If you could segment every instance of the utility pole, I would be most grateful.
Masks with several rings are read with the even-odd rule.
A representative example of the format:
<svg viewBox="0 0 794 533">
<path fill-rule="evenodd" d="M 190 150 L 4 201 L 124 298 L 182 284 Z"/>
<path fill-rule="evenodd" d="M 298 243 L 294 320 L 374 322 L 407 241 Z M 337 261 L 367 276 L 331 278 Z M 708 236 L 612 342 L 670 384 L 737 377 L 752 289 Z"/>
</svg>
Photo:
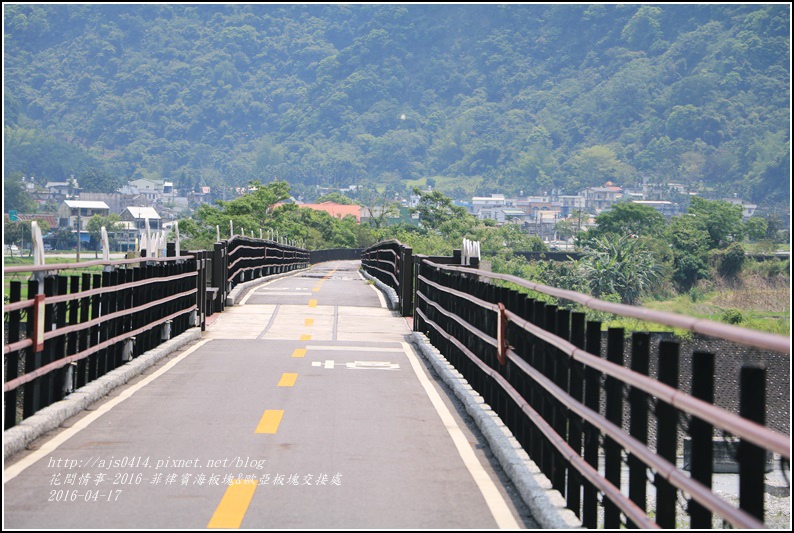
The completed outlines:
<svg viewBox="0 0 794 533">
<path fill-rule="evenodd" d="M 77 247 L 76 262 L 78 263 L 80 262 L 81 242 L 81 212 L 78 206 L 78 210 L 77 239 Z"/>
</svg>

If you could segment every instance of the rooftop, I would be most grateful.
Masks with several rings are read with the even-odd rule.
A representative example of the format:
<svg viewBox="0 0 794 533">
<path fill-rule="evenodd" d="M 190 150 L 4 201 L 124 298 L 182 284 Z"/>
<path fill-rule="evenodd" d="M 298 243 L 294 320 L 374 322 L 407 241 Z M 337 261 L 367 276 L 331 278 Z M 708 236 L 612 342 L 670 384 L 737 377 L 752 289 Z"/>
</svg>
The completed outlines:
<svg viewBox="0 0 794 533">
<path fill-rule="evenodd" d="M 109 206 L 105 202 L 101 201 L 91 201 L 69 200 L 65 200 L 64 202 L 68 207 L 73 208 L 98 209 L 109 209 Z"/>
<path fill-rule="evenodd" d="M 126 208 L 135 219 L 143 219 L 147 218 L 152 220 L 156 220 L 161 218 L 154 208 L 150 207 L 143 207 L 131 206 Z"/>
</svg>

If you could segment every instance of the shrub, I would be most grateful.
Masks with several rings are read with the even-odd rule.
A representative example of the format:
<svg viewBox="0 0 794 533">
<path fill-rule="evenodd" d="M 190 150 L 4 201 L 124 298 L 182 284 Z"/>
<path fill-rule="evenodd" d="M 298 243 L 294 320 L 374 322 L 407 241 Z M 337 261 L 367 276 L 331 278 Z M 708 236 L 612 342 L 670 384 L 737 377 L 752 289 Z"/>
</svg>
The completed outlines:
<svg viewBox="0 0 794 533">
<path fill-rule="evenodd" d="M 735 281 L 741 271 L 745 261 L 745 249 L 738 243 L 733 243 L 728 248 L 720 250 L 716 250 L 712 252 L 712 263 L 716 268 L 718 274 L 730 281 Z"/>
<path fill-rule="evenodd" d="M 743 315 L 739 310 L 735 309 L 726 309 L 723 313 L 720 320 L 729 324 L 739 324 L 743 322 Z"/>
</svg>

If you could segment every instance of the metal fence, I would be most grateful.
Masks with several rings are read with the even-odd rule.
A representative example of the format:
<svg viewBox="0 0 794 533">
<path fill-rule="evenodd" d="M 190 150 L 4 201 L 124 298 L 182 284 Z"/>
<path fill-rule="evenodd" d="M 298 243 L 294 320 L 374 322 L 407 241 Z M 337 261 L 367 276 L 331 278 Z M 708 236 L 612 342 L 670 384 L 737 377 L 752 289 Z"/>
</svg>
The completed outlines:
<svg viewBox="0 0 794 533">
<path fill-rule="evenodd" d="M 379 243 L 363 251 L 361 257 L 362 265 L 367 272 L 386 285 L 394 289 L 399 298 L 400 304 L 400 309 L 402 316 L 412 316 L 413 269 L 412 249 L 395 240 Z"/>
<path fill-rule="evenodd" d="M 415 292 L 409 296 L 414 304 L 414 329 L 425 334 L 499 416 L 586 527 L 711 528 L 720 522 L 736 528 L 764 528 L 765 475 L 773 456 L 784 471 L 790 460 L 789 436 L 765 426 L 766 369 L 761 365 L 744 364 L 735 380 L 741 392 L 738 414 L 714 405 L 714 353 L 680 354 L 680 343 L 667 339 L 652 345 L 649 333 L 610 328 L 604 337 L 600 321 L 587 320 L 587 313 L 540 301 L 550 296 L 567 305 L 657 323 L 762 350 L 790 355 L 790 339 L 709 321 L 601 301 L 586 295 L 533 283 L 519 278 L 460 266 L 460 257 L 432 258 L 416 255 L 410 268 L 405 265 L 404 245 L 393 241 L 368 249 L 361 258 L 365 269 L 395 289 L 408 284 L 406 277 L 412 277 Z M 712 492 L 713 473 L 727 462 L 736 468 L 740 479 L 738 505 Z M 691 391 L 679 389 L 679 360 L 691 357 Z"/>
<path fill-rule="evenodd" d="M 104 375 L 134 357 L 197 324 L 197 284 L 200 274 L 195 255 L 176 258 L 144 258 L 105 262 L 95 261 L 86 263 L 4 268 L 4 277 L 10 277 L 8 303 L 4 304 L 5 337 L 4 354 L 4 377 L 5 428 L 9 428 L 42 408 L 62 399 L 70 392 Z"/>
<path fill-rule="evenodd" d="M 41 266 L 17 266 L 4 269 L 4 281 L 8 282 L 8 296 L 4 304 L 4 401 L 6 429 L 141 354 L 195 326 L 204 330 L 207 316 L 223 310 L 227 293 L 240 282 L 308 266 L 309 251 L 269 241 L 236 237 L 215 244 L 212 251 L 189 251 L 175 258 L 175 244 L 168 243 L 167 257 L 145 257 L 115 261 L 94 261 L 75 264 L 53 264 Z"/>
<path fill-rule="evenodd" d="M 414 286 L 415 282 L 414 263 L 420 260 L 428 259 L 440 264 L 451 264 L 462 265 L 461 250 L 453 250 L 453 256 L 438 256 L 414 255 L 412 249 L 395 240 L 381 242 L 364 250 L 360 256 L 363 268 L 371 275 L 386 285 L 394 289 L 399 298 L 402 316 L 412 316 L 414 308 Z M 470 258 L 469 265 L 475 268 L 479 266 L 479 258 Z"/>
<path fill-rule="evenodd" d="M 237 236 L 226 242 L 228 270 L 226 279 L 232 288 L 239 283 L 268 275 L 286 272 L 300 268 L 306 268 L 310 263 L 308 250 L 266 240 Z"/>
<path fill-rule="evenodd" d="M 629 362 L 624 360 L 625 331 L 617 328 L 608 329 L 606 347 L 602 346 L 601 322 L 587 321 L 585 315 L 539 301 L 515 289 L 527 289 L 603 311 L 697 331 L 758 348 L 790 354 L 789 339 L 716 323 L 600 301 L 584 295 L 532 283 L 514 277 L 420 260 L 416 263 L 415 330 L 423 332 L 494 409 L 586 527 L 676 528 L 687 522 L 691 528 L 711 528 L 714 516 L 737 528 L 763 528 L 765 477 L 769 453 L 785 462 L 790 460 L 789 437 L 764 426 L 766 376 L 764 367 L 745 365 L 737 379 L 740 389 L 740 414 L 732 413 L 713 405 L 714 354 L 693 353 L 692 388 L 690 395 L 677 388 L 679 351 L 677 342 L 663 341 L 655 348 L 658 380 L 648 377 L 651 348 L 648 333 L 632 333 Z M 738 467 L 740 490 L 738 507 L 711 491 L 716 431 Z M 690 473 L 685 472 L 677 460 L 681 433 L 687 435 Z M 649 423 L 657 426 L 654 446 L 648 442 Z M 515 288 L 499 286 L 498 282 L 511 282 Z"/>
</svg>

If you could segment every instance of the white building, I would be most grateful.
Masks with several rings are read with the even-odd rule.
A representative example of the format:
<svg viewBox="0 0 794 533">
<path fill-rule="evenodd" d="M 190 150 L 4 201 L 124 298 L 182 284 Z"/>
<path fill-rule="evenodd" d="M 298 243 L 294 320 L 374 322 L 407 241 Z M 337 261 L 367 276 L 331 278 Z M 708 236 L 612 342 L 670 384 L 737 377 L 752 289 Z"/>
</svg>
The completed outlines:
<svg viewBox="0 0 794 533">
<path fill-rule="evenodd" d="M 502 224 L 512 222 L 520 222 L 524 220 L 527 214 L 522 209 L 503 207 L 482 207 L 477 214 L 477 217 L 482 220 L 488 219 L 495 220 L 497 223 Z"/>
<path fill-rule="evenodd" d="M 555 198 L 562 204 L 561 209 L 562 216 L 566 217 L 577 211 L 581 211 L 585 210 L 585 202 L 586 200 L 584 196 L 576 195 L 559 195 Z"/>
<path fill-rule="evenodd" d="M 131 222 L 135 224 L 137 228 L 141 230 L 145 229 L 145 220 L 149 219 L 150 230 L 157 230 L 161 229 L 161 218 L 154 208 L 150 207 L 145 207 L 129 206 L 121 214 L 122 221 Z"/>
<path fill-rule="evenodd" d="M 117 191 L 123 194 L 139 195 L 147 201 L 153 202 L 163 196 L 166 185 L 168 182 L 153 180 L 143 178 L 135 180 L 129 182 Z"/>
<path fill-rule="evenodd" d="M 744 201 L 740 199 L 725 199 L 725 201 L 733 205 L 738 205 L 742 207 L 743 211 L 743 220 L 746 220 L 754 215 L 755 211 L 758 206 Z"/>
<path fill-rule="evenodd" d="M 681 209 L 678 204 L 668 201 L 657 201 L 635 200 L 631 203 L 635 203 L 641 205 L 645 205 L 653 208 L 663 215 L 668 218 L 681 214 Z"/>
<path fill-rule="evenodd" d="M 99 215 L 105 217 L 109 215 L 110 210 L 105 202 L 95 201 L 65 200 L 60 206 L 57 211 L 59 227 L 70 227 L 76 231 L 78 228 L 78 219 L 80 224 L 80 230 L 85 230 L 87 222 L 92 216 Z"/>
<path fill-rule="evenodd" d="M 484 208 L 503 207 L 507 205 L 507 203 L 504 195 L 500 194 L 493 194 L 488 197 L 472 197 L 472 213 L 476 215 Z"/>
</svg>

